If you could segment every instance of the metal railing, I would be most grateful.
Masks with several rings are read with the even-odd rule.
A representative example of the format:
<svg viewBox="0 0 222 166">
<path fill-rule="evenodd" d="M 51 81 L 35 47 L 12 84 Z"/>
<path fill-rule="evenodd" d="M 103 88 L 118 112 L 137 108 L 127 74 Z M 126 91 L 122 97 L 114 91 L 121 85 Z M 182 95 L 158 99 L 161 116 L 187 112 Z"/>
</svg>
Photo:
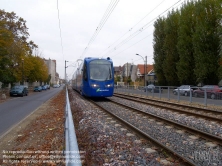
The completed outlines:
<svg viewBox="0 0 222 166">
<path fill-rule="evenodd" d="M 81 160 L 78 145 L 76 136 L 75 131 L 70 105 L 68 94 L 68 91 L 66 87 L 66 100 L 65 117 L 65 139 L 66 147 L 64 152 L 65 154 L 66 162 L 66 166 L 81 166 Z"/>
</svg>

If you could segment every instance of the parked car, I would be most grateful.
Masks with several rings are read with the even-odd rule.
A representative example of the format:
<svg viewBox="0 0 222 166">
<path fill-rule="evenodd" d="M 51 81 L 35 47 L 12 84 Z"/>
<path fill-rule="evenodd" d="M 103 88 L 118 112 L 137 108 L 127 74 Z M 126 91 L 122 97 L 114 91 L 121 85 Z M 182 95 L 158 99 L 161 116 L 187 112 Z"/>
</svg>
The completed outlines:
<svg viewBox="0 0 222 166">
<path fill-rule="evenodd" d="M 13 86 L 10 91 L 10 96 L 23 96 L 21 97 L 25 96 L 28 96 L 28 88 L 26 86 L 20 85 L 18 86 Z"/>
<path fill-rule="evenodd" d="M 42 90 L 47 90 L 47 86 L 46 85 L 42 85 Z"/>
<path fill-rule="evenodd" d="M 154 86 L 156 85 L 150 84 L 144 88 L 145 93 L 147 91 L 153 93 L 159 93 L 159 87 Z M 162 93 L 162 88 L 161 91 Z"/>
<path fill-rule="evenodd" d="M 53 84 L 53 88 L 59 88 L 61 86 L 59 84 L 55 84 L 54 86 Z"/>
<path fill-rule="evenodd" d="M 179 95 L 189 96 L 191 92 L 191 94 L 193 94 L 193 90 L 194 90 L 198 89 L 194 86 L 190 85 L 182 85 L 176 89 L 173 90 L 173 94 L 176 95 L 179 93 L 181 94 Z"/>
<path fill-rule="evenodd" d="M 193 91 L 193 95 L 196 97 L 204 97 L 204 94 L 206 90 L 207 98 L 215 99 L 220 98 L 221 100 L 222 96 L 222 91 L 218 85 L 206 85 Z"/>
<path fill-rule="evenodd" d="M 50 89 L 50 85 L 46 84 L 45 87 L 46 85 L 47 89 Z"/>
<path fill-rule="evenodd" d="M 40 86 L 35 86 L 34 89 L 35 92 L 41 92 L 42 91 L 42 87 Z"/>
</svg>

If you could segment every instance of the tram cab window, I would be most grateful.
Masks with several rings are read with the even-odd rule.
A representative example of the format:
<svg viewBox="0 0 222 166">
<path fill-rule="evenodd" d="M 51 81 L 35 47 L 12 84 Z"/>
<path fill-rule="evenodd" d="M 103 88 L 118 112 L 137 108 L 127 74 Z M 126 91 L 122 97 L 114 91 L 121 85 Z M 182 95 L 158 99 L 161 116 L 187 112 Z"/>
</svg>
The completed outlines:
<svg viewBox="0 0 222 166">
<path fill-rule="evenodd" d="M 112 79 L 112 70 L 111 66 L 112 67 L 110 62 L 103 60 L 96 60 L 91 62 L 90 63 L 90 79 L 101 81 L 109 80 Z"/>
<path fill-rule="evenodd" d="M 96 79 L 101 78 L 101 73 L 99 69 L 97 68 L 92 68 L 90 71 L 90 79 Z"/>
</svg>

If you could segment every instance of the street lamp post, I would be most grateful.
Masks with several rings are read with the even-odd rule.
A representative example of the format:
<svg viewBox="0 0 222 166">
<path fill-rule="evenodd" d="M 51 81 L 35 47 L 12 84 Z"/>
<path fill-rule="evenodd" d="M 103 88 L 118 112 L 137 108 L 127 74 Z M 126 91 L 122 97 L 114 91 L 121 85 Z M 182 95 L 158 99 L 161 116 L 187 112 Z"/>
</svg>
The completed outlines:
<svg viewBox="0 0 222 166">
<path fill-rule="evenodd" d="M 147 69 L 146 65 L 147 67 L 147 56 L 145 56 L 145 60 L 140 54 L 135 54 L 141 57 L 143 59 L 144 63 L 144 88 L 146 85 L 146 79 Z"/>
<path fill-rule="evenodd" d="M 22 59 L 22 85 L 24 85 L 24 59 Z"/>
</svg>

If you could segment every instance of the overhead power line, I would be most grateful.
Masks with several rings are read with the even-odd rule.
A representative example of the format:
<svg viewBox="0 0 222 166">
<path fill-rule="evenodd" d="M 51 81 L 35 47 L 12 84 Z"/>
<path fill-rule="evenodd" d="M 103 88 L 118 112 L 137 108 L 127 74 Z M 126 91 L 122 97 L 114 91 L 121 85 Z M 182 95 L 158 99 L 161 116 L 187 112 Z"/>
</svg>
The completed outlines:
<svg viewBox="0 0 222 166">
<path fill-rule="evenodd" d="M 63 60 L 64 62 L 64 56 L 63 49 L 63 45 L 62 36 L 60 23 L 59 10 L 58 0 L 57 1 L 57 6 L 58 16 L 59 24 L 60 36 L 61 44 L 62 50 Z"/>
<path fill-rule="evenodd" d="M 139 21 L 130 29 L 132 29 L 137 25 L 149 15 L 161 5 L 165 0 L 162 1 L 155 7 L 145 16 Z"/>
<path fill-rule="evenodd" d="M 94 33 L 86 47 L 83 52 L 81 56 L 82 58 L 88 50 L 90 46 L 94 41 L 98 35 L 104 25 L 112 13 L 119 1 L 120 0 L 111 0 L 111 1 L 108 7 L 101 20 Z"/>
<path fill-rule="evenodd" d="M 123 45 L 132 39 L 146 29 L 151 26 L 154 21 L 159 17 L 165 13 L 179 3 L 182 0 L 179 0 L 170 7 L 156 17 L 147 23 L 132 34 L 128 37 L 120 42 L 120 43 L 113 47 L 110 51 L 103 55 L 104 56 L 105 56 L 115 51 Z M 181 2 L 178 6 L 182 3 L 184 2 Z M 108 48 L 110 48 L 109 46 Z"/>
<path fill-rule="evenodd" d="M 116 43 L 127 34 L 134 29 L 135 26 L 137 25 L 149 15 L 162 4 L 165 0 L 162 1 L 156 6 L 147 14 L 140 20 L 134 25 L 131 27 L 133 28 L 131 28 L 125 33 L 123 34 L 125 35 L 123 35 L 112 44 L 101 53 L 101 54 L 107 50 Z"/>
<path fill-rule="evenodd" d="M 112 56 L 112 57 L 117 55 L 121 53 L 135 45 L 139 43 L 148 37 L 152 35 L 153 34 L 150 34 L 148 35 L 135 43 L 131 45 L 125 49 L 118 53 Z"/>
</svg>

